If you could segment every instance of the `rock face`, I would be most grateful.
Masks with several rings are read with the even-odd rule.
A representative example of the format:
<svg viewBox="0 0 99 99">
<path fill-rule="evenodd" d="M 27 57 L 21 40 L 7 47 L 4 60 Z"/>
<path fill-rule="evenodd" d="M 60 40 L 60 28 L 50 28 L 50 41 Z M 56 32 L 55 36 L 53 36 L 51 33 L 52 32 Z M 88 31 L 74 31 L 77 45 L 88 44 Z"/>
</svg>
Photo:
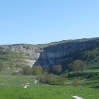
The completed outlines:
<svg viewBox="0 0 99 99">
<path fill-rule="evenodd" d="M 71 40 L 66 40 L 59 42 L 55 42 L 47 44 L 31 45 L 27 44 L 23 44 L 7 45 L 1 45 L 0 48 L 0 52 L 7 52 L 9 51 L 25 53 L 25 57 L 28 57 L 25 59 L 24 60 L 28 62 L 28 64 L 32 67 L 34 65 L 40 65 L 44 68 L 46 68 L 50 66 L 57 65 L 61 64 L 63 61 L 69 61 L 67 60 L 72 58 L 73 57 L 69 57 L 73 54 L 78 52 L 79 51 L 84 51 L 86 49 L 93 47 L 99 42 L 99 38 L 93 38 L 89 39 L 85 39 Z"/>
</svg>

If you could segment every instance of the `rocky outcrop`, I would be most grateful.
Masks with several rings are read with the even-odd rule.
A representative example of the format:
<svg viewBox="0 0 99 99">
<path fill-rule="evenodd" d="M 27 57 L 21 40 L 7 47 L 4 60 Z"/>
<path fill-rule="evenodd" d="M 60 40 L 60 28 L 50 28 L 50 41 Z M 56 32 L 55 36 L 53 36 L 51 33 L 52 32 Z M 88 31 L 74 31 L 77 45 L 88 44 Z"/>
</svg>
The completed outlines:
<svg viewBox="0 0 99 99">
<path fill-rule="evenodd" d="M 84 51 L 86 49 L 93 47 L 99 42 L 99 38 L 90 38 L 92 39 L 87 39 L 71 40 L 66 40 L 59 42 L 55 42 L 47 44 L 31 45 L 27 44 L 23 44 L 7 45 L 1 45 L 0 48 L 0 52 L 6 52 L 11 51 L 21 53 L 19 52 L 24 53 L 25 53 L 26 59 L 23 59 L 31 66 L 36 65 L 40 65 L 44 68 L 51 66 L 60 64 L 64 61 L 68 61 L 67 60 L 72 58 L 71 55 L 78 52 L 79 51 Z"/>
</svg>

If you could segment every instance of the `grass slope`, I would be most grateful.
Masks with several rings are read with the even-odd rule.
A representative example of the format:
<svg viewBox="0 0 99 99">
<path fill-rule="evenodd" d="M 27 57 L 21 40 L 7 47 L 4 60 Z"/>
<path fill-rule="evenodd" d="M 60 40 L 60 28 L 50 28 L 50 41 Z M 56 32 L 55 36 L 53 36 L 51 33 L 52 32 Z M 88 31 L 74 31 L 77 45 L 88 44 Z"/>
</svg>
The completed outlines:
<svg viewBox="0 0 99 99">
<path fill-rule="evenodd" d="M 42 85 L 34 86 L 36 85 L 32 86 L 31 86 L 25 89 L 22 87 L 16 86 L 18 87 L 12 87 L 0 86 L 0 99 L 74 99 L 70 96 L 75 95 L 79 96 L 85 99 L 98 99 L 99 97 L 99 90 L 92 89 L 90 88 L 86 88 L 86 87 L 82 90 L 77 87 L 71 87 L 73 86 L 68 87 L 60 86 L 56 86 Z"/>
<path fill-rule="evenodd" d="M 88 82 L 95 83 L 91 81 L 87 81 L 80 83 L 77 87 L 73 87 L 72 85 L 59 86 L 47 85 L 34 84 L 34 80 L 37 79 L 33 76 L 27 76 L 13 75 L 3 73 L 0 73 L 0 99 L 73 99 L 72 95 L 76 95 L 85 99 L 98 99 L 99 97 L 99 90 L 90 88 L 87 88 L 89 87 L 84 85 L 88 83 Z M 30 86 L 26 89 L 22 86 L 27 83 L 30 83 Z M 16 84 L 17 86 L 14 85 Z"/>
</svg>

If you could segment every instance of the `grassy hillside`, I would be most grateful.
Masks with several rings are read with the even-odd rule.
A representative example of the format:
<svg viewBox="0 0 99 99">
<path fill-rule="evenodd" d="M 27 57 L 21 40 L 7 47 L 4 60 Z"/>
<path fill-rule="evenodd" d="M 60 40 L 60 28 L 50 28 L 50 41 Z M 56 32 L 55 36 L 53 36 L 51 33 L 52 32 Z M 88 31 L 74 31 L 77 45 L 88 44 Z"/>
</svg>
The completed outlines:
<svg viewBox="0 0 99 99">
<path fill-rule="evenodd" d="M 8 68 L 13 70 L 14 68 L 18 68 L 19 66 L 19 68 L 23 65 L 21 64 L 26 64 L 22 61 L 26 58 L 24 56 L 26 55 L 24 53 L 12 52 L 0 52 L 0 63 L 3 63 L 4 64 L 4 68 Z"/>
<path fill-rule="evenodd" d="M 79 82 L 79 83 L 75 88 L 72 84 L 72 83 L 62 86 L 42 84 L 42 85 L 38 83 L 39 84 L 35 84 L 34 82 L 36 78 L 34 77 L 36 76 L 24 76 L 16 75 L 12 75 L 8 73 L 4 74 L 2 71 L 0 74 L 1 79 L 0 80 L 0 99 L 75 99 L 72 96 L 76 95 L 83 98 L 84 99 L 98 99 L 99 97 L 99 90 L 95 89 L 89 88 L 89 84 L 90 86 L 92 85 L 97 82 L 98 82 L 98 80 L 96 81 L 88 80 L 81 82 Z M 24 88 L 25 83 L 26 84 L 28 83 L 31 85 L 26 88 Z M 68 81 L 67 79 L 65 83 L 68 83 L 69 79 Z M 72 82 L 72 80 L 70 81 Z"/>
<path fill-rule="evenodd" d="M 98 75 L 96 78 L 95 73 L 99 73 L 98 63 L 99 65 L 99 48 L 97 47 L 89 49 L 88 49 L 84 51 L 83 52 L 83 53 L 80 52 L 75 54 L 72 62 L 78 59 L 81 59 L 86 62 L 87 66 L 86 70 L 84 70 L 84 75 L 82 75 L 82 74 L 78 77 L 74 75 L 69 77 L 65 75 L 69 75 L 68 74 L 64 75 L 65 79 L 64 85 L 63 86 L 59 85 L 39 84 L 41 83 L 35 84 L 34 81 L 36 80 L 36 76 L 32 75 L 33 76 L 27 75 L 29 76 L 25 76 L 21 74 L 12 75 L 12 73 L 10 72 L 3 72 L 5 71 L 0 72 L 0 99 L 37 99 L 75 99 L 71 96 L 75 96 L 75 95 L 83 98 L 84 99 L 98 99 L 99 97 L 99 89 L 98 91 L 99 85 L 99 79 Z M 3 62 L 6 68 L 8 67 L 14 69 L 15 68 L 21 67 L 22 69 L 23 59 L 25 59 L 26 58 L 24 53 L 10 52 L 8 53 L 0 53 L 0 62 Z M 25 90 L 24 85 L 28 83 L 31 84 Z M 86 79 L 86 76 L 90 74 L 92 74 L 90 78 Z M 59 75 L 56 75 L 55 75 L 55 77 L 57 76 L 57 79 Z M 43 77 L 43 74 L 42 75 Z"/>
</svg>

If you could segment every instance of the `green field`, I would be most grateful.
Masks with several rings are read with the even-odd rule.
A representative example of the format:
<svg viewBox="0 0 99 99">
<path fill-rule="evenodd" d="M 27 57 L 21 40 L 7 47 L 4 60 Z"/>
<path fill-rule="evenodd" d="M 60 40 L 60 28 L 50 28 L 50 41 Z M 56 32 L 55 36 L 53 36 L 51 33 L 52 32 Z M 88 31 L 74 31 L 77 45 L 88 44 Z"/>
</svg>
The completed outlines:
<svg viewBox="0 0 99 99">
<path fill-rule="evenodd" d="M 33 85 L 35 86 L 30 86 L 27 88 L 26 89 L 21 86 L 22 87 L 16 86 L 18 87 L 11 87 L 1 86 L 0 89 L 0 99 L 73 99 L 72 96 L 72 95 L 76 95 L 81 97 L 85 99 L 98 99 L 99 97 L 99 90 L 92 89 L 88 88 L 83 88 L 83 89 L 82 91 L 79 87 L 63 86 L 57 86 L 41 85 Z"/>
<path fill-rule="evenodd" d="M 5 73 L 7 74 L 1 73 L 0 74 L 0 99 L 75 99 L 71 97 L 74 95 L 76 95 L 83 98 L 84 99 L 98 99 L 99 97 L 99 90 L 97 89 L 90 88 L 87 86 L 83 86 L 89 82 L 93 83 L 95 83 L 90 80 L 90 81 L 79 82 L 81 83 L 76 87 L 75 87 L 70 84 L 65 85 L 65 86 L 50 85 L 44 84 L 46 85 L 42 84 L 44 85 L 38 84 L 34 84 L 34 80 L 36 79 L 35 76 L 28 76 L 12 75 Z M 31 85 L 26 88 L 24 88 L 24 84 L 26 84 L 27 83 L 31 83 L 29 84 Z M 98 79 L 97 82 L 99 82 Z"/>
</svg>

